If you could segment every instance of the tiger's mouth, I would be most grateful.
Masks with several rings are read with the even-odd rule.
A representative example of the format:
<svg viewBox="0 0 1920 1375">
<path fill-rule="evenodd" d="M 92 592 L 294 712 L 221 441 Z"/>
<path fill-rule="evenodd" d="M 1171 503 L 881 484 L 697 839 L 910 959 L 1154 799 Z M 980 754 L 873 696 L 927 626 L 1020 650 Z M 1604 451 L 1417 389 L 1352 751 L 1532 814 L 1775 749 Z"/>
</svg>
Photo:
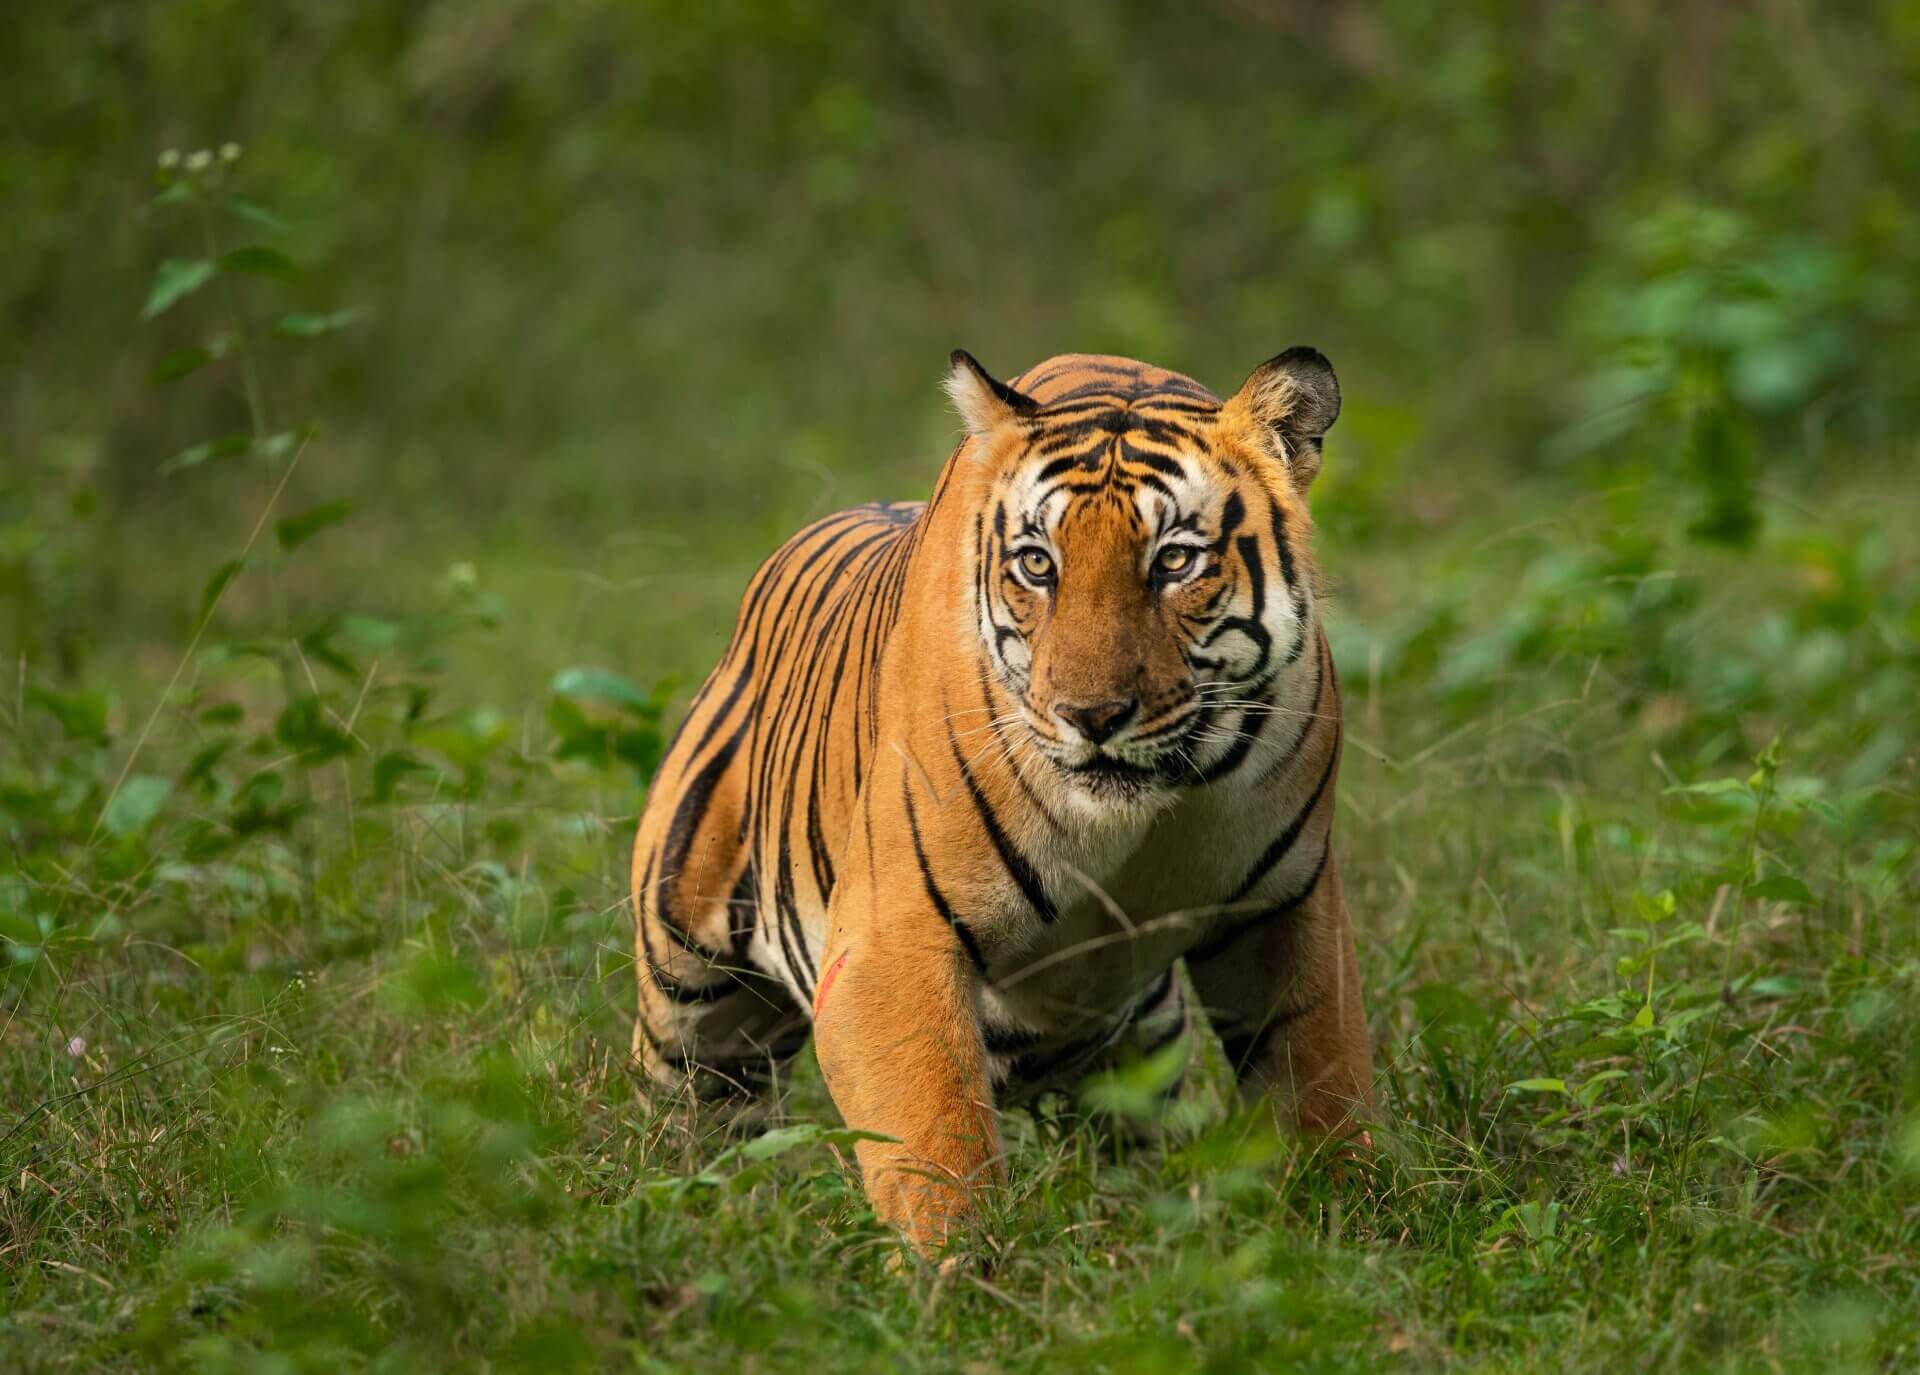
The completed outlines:
<svg viewBox="0 0 1920 1375">
<path fill-rule="evenodd" d="M 1060 765 L 1062 772 L 1074 783 L 1102 801 L 1131 802 L 1162 789 L 1171 782 L 1175 761 L 1168 755 L 1159 756 L 1150 763 L 1140 763 L 1100 751 L 1082 762 Z"/>
<path fill-rule="evenodd" d="M 1191 750 L 1204 723 L 1202 712 L 1190 713 L 1164 725 L 1151 726 L 1144 732 L 1128 732 L 1098 746 L 1085 741 L 1070 743 L 1034 727 L 1042 755 L 1058 770 L 1063 780 L 1085 796 L 1104 804 L 1125 805 L 1144 802 L 1181 784 L 1193 770 Z"/>
<path fill-rule="evenodd" d="M 1067 766 L 1069 772 L 1081 777 L 1093 779 L 1128 780 L 1146 781 L 1160 777 L 1162 771 L 1160 767 L 1141 764 L 1100 752 L 1083 763 Z"/>
</svg>

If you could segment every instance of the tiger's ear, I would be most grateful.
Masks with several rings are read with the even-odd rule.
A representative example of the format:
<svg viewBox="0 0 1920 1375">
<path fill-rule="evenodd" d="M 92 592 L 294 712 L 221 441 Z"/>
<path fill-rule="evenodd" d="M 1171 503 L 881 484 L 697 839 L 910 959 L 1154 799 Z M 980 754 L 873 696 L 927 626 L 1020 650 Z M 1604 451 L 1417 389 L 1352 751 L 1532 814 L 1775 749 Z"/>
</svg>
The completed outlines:
<svg viewBox="0 0 1920 1375">
<path fill-rule="evenodd" d="M 1011 419 L 1032 414 L 1039 408 L 1037 402 L 994 378 L 967 351 L 955 349 L 950 356 L 950 371 L 944 386 L 970 435 L 982 436 Z"/>
<path fill-rule="evenodd" d="M 1320 352 L 1310 347 L 1301 346 L 1288 349 L 1255 369 L 1224 409 L 1239 412 L 1266 436 L 1268 451 L 1287 465 L 1298 487 L 1303 491 L 1320 471 L 1322 439 L 1338 418 L 1341 406 L 1340 388 L 1332 366 Z"/>
</svg>

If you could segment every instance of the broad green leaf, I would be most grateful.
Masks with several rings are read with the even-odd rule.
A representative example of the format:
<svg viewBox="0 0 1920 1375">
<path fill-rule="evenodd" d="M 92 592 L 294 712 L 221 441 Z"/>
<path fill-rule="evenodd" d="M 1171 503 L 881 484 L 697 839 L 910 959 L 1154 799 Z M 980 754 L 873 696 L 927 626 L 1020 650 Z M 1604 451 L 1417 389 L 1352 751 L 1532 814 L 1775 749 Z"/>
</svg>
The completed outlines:
<svg viewBox="0 0 1920 1375">
<path fill-rule="evenodd" d="M 322 531 L 345 520 L 352 514 L 354 507 L 350 501 L 337 501 L 322 504 L 298 515 L 276 523 L 275 528 L 276 539 L 283 550 L 292 551 Z"/>
<path fill-rule="evenodd" d="M 578 667 L 564 670 L 551 681 L 550 690 L 555 696 L 605 702 L 635 709 L 645 709 L 654 707 L 654 700 L 626 678 L 610 671 L 593 668 Z"/>
<path fill-rule="evenodd" d="M 175 350 L 164 356 L 149 374 L 149 382 L 157 385 L 168 383 L 189 375 L 211 361 L 215 355 L 208 349 L 196 346 Z"/>
<path fill-rule="evenodd" d="M 216 264 L 206 259 L 168 259 L 162 260 L 156 271 L 142 314 L 143 319 L 150 320 L 165 312 L 186 296 L 200 289 L 216 275 Z"/>
<path fill-rule="evenodd" d="M 1508 1091 L 1536 1092 L 1562 1094 L 1567 1093 L 1567 1086 L 1563 1078 L 1529 1078 L 1510 1083 L 1506 1086 Z"/>
<path fill-rule="evenodd" d="M 335 724 L 318 697 L 307 695 L 295 699 L 284 709 L 276 722 L 275 735 L 281 742 L 298 751 L 303 764 L 310 766 L 351 752 L 354 747 L 353 740 Z"/>
<path fill-rule="evenodd" d="M 254 446 L 255 452 L 261 457 L 270 461 L 277 461 L 293 451 L 304 435 L 297 431 L 283 431 L 262 437 Z"/>
<path fill-rule="evenodd" d="M 323 664 L 356 683 L 361 679 L 361 670 L 351 655 L 335 643 L 341 629 L 341 619 L 336 616 L 329 616 L 296 636 L 296 642 L 307 656 L 315 662 Z"/>
<path fill-rule="evenodd" d="M 1627 1071 L 1615 1068 L 1600 1071 L 1590 1076 L 1579 1086 L 1576 1096 L 1583 1107 L 1591 1108 L 1607 1083 L 1628 1077 Z"/>
<path fill-rule="evenodd" d="M 572 698 L 555 697 L 548 703 L 547 720 L 559 739 L 554 754 L 558 760 L 582 759 L 600 768 L 610 768 L 619 759 L 627 762 L 643 775 L 650 775 L 657 763 L 663 745 L 654 708 L 624 708 L 628 713 L 641 718 L 636 724 L 625 720 L 591 717 Z"/>
<path fill-rule="evenodd" d="M 224 208 L 239 218 L 247 220 L 275 232 L 284 232 L 287 228 L 285 221 L 261 204 L 237 195 L 228 195 L 222 202 Z"/>
<path fill-rule="evenodd" d="M 299 275 L 298 265 L 283 252 L 265 245 L 250 245 L 225 253 L 220 260 L 220 269 L 226 273 L 263 276 L 291 280 Z"/>
<path fill-rule="evenodd" d="M 862 1141 L 887 1141 L 893 1139 L 877 1133 L 841 1128 L 831 1128 L 811 1123 L 801 1123 L 771 1129 L 741 1147 L 738 1154 L 747 1160 L 763 1161 L 782 1155 L 797 1147 L 814 1144 L 829 1145 L 847 1149 Z"/>
<path fill-rule="evenodd" d="M 363 306 L 355 306 L 325 314 L 291 313 L 282 317 L 273 327 L 273 333 L 280 338 L 311 338 L 321 336 L 347 328 L 369 317 L 372 312 Z"/>
<path fill-rule="evenodd" d="M 349 613 L 340 617 L 339 628 L 340 636 L 356 648 L 377 653 L 390 649 L 401 640 L 402 630 L 398 624 L 381 618 Z"/>
<path fill-rule="evenodd" d="M 1662 791 L 1666 795 L 1689 794 L 1711 796 L 1733 793 L 1744 793 L 1749 791 L 1747 783 L 1735 778 L 1718 778 L 1693 783 L 1671 786 Z"/>
<path fill-rule="evenodd" d="M 401 779 L 413 773 L 437 774 L 437 770 L 405 751 L 391 751 L 380 758 L 375 764 L 373 774 L 373 800 L 377 803 L 390 802 Z"/>
<path fill-rule="evenodd" d="M 1165 1112 L 1171 1092 L 1177 1085 L 1192 1051 L 1188 1037 L 1180 1036 L 1156 1053 L 1091 1076 L 1080 1088 L 1081 1103 L 1092 1111 L 1140 1121 L 1154 1120 Z"/>
<path fill-rule="evenodd" d="M 29 687 L 26 696 L 28 701 L 53 715 L 68 739 L 103 742 L 107 739 L 108 704 L 106 698 L 98 694 L 78 691 L 66 692 L 40 687 Z"/>
<path fill-rule="evenodd" d="M 217 605 L 226 588 L 245 566 L 244 558 L 235 557 L 222 562 L 208 578 L 203 587 L 196 617 L 197 621 L 206 619 Z"/>
<path fill-rule="evenodd" d="M 252 446 L 251 438 L 244 434 L 232 434 L 196 444 L 178 452 L 160 466 L 159 474 L 165 476 L 214 460 L 238 456 L 249 452 Z"/>
<path fill-rule="evenodd" d="M 1634 895 L 1633 902 L 1636 917 L 1650 925 L 1657 924 L 1673 916 L 1677 909 L 1677 900 L 1670 888 L 1655 895 Z"/>
<path fill-rule="evenodd" d="M 214 738 L 211 742 L 196 752 L 180 775 L 180 785 L 192 788 L 209 784 L 212 780 L 214 767 L 235 748 L 237 741 L 232 735 L 224 734 Z"/>
<path fill-rule="evenodd" d="M 1747 896 L 1757 899 L 1810 905 L 1816 901 L 1815 896 L 1803 881 L 1791 875 L 1777 874 L 1749 885 L 1746 890 Z"/>
<path fill-rule="evenodd" d="M 118 791 L 109 801 L 102 815 L 102 825 L 111 834 L 123 838 L 141 833 L 153 822 L 163 808 L 171 791 L 169 780 L 151 775 L 136 774 L 126 779 Z"/>
</svg>

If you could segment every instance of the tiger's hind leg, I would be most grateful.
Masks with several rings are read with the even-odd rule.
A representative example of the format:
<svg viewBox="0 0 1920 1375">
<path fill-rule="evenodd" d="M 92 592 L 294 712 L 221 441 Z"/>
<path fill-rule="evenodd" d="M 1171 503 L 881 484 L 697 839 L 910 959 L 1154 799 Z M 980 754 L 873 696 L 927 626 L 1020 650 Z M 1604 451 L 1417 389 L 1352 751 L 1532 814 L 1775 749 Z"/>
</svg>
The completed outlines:
<svg viewBox="0 0 1920 1375">
<path fill-rule="evenodd" d="M 764 1101 L 780 1066 L 805 1044 L 809 1019 L 782 984 L 749 961 L 758 900 L 744 837 L 748 730 L 744 713 L 750 695 L 725 664 L 690 713 L 653 782 L 636 838 L 632 870 L 638 1003 L 633 1042 L 634 1059 L 656 1089 L 707 1100 Z"/>
<path fill-rule="evenodd" d="M 810 1022 L 782 984 L 748 964 L 741 939 L 710 943 L 700 938 L 711 933 L 716 922 L 696 920 L 688 930 L 642 898 L 639 903 L 635 950 L 639 969 L 639 1000 L 633 1040 L 634 1059 L 653 1086 L 669 1094 L 684 1092 L 703 1102 L 723 1102 L 738 1107 L 770 1096 L 780 1069 L 806 1043 Z M 751 901 L 742 884 L 722 907 Z M 747 928 L 736 918 L 723 923 L 731 934 Z"/>
</svg>

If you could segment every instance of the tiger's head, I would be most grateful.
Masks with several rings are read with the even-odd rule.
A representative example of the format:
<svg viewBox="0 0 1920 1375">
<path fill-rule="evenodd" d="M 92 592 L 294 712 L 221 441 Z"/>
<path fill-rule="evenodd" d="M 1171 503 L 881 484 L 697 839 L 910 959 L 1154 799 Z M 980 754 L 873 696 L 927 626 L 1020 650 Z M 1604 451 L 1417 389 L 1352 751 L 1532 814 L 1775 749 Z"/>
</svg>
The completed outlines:
<svg viewBox="0 0 1920 1375">
<path fill-rule="evenodd" d="M 1332 366 L 1313 348 L 1293 348 L 1262 364 L 1226 402 L 1189 378 L 1117 357 L 1070 355 L 1045 362 L 1008 384 L 995 380 L 968 353 L 954 353 L 947 388 L 968 430 L 969 457 L 984 465 L 985 499 L 974 517 L 974 595 L 985 662 L 1019 704 L 1020 723 L 1039 752 L 1087 802 L 1106 806 L 1145 803 L 1174 788 L 1212 780 L 1243 760 L 1249 733 L 1283 675 L 1311 651 L 1316 627 L 1316 577 L 1304 494 L 1319 468 L 1322 438 L 1338 416 L 1341 396 Z"/>
</svg>

